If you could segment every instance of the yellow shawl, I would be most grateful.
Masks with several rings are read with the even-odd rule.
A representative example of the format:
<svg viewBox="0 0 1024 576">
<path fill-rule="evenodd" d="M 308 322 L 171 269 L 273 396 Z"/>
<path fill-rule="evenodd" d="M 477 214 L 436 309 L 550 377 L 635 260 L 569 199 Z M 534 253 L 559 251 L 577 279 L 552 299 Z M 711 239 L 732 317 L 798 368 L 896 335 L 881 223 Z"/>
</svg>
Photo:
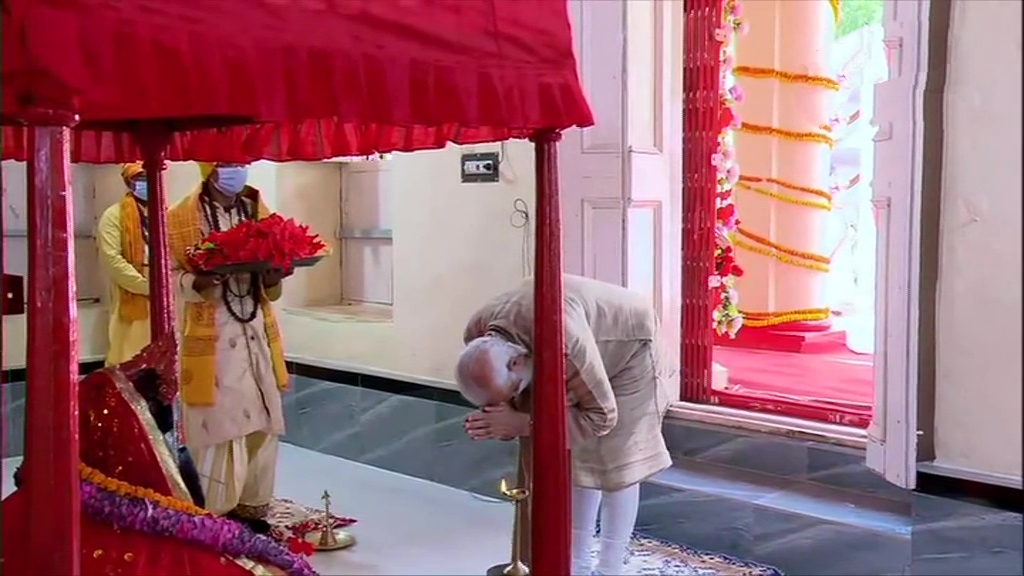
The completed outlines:
<svg viewBox="0 0 1024 576">
<path fill-rule="evenodd" d="M 141 274 L 145 264 L 145 244 L 138 202 L 130 191 L 125 196 L 120 204 L 121 244 L 122 255 L 131 266 Z M 132 293 L 118 286 L 118 315 L 121 320 L 131 322 L 144 320 L 149 317 L 149 301 L 146 295 Z M 141 163 L 131 163 L 122 165 L 121 174 L 125 181 L 129 182 L 144 171 Z"/>
<path fill-rule="evenodd" d="M 216 401 L 216 344 L 217 340 L 216 319 L 217 301 L 186 302 L 184 309 L 184 323 L 181 352 L 181 368 L 180 383 L 183 402 L 189 405 L 213 405 Z M 202 185 L 168 212 L 168 240 L 171 254 L 179 266 L 187 271 L 193 272 L 186 255 L 187 250 L 202 241 L 200 194 Z M 260 303 L 275 376 L 279 389 L 287 389 L 288 377 L 279 328 L 269 300 L 264 293 Z M 247 187 L 243 194 L 257 205 L 257 218 L 263 219 L 271 213 L 261 200 L 256 189 Z"/>
<path fill-rule="evenodd" d="M 120 203 L 121 243 L 122 255 L 129 264 L 140 274 L 144 274 L 145 258 L 145 243 L 139 211 L 139 205 L 133 195 L 129 192 Z M 133 293 L 119 286 L 118 315 L 121 320 L 131 322 L 144 320 L 149 317 L 149 300 L 146 295 Z"/>
</svg>

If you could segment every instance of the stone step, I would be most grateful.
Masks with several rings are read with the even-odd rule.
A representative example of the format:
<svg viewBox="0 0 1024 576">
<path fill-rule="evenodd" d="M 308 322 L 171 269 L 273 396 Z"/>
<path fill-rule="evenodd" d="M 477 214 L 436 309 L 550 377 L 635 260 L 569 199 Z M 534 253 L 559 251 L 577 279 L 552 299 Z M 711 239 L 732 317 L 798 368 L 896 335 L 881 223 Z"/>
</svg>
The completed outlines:
<svg viewBox="0 0 1024 576">
<path fill-rule="evenodd" d="M 723 465 L 677 457 L 675 465 L 649 481 L 657 485 L 706 495 L 710 498 L 720 498 L 741 501 L 760 507 L 871 531 L 900 536 L 909 536 L 912 525 L 908 504 L 897 502 L 891 499 L 839 488 L 805 480 L 780 477 Z"/>
</svg>

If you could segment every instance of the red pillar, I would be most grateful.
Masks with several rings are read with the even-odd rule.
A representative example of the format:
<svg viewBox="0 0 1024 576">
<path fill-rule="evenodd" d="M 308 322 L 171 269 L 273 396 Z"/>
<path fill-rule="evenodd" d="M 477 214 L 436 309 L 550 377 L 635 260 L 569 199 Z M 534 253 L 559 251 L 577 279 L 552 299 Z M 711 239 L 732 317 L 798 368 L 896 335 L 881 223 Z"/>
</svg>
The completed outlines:
<svg viewBox="0 0 1024 576">
<path fill-rule="evenodd" d="M 571 523 L 570 457 L 567 439 L 567 403 L 565 377 L 561 215 L 558 180 L 557 153 L 558 132 L 546 131 L 534 134 L 536 183 L 536 248 L 534 354 L 535 383 L 533 405 L 533 477 L 530 502 L 532 513 L 531 531 L 532 573 L 541 576 L 569 576 L 570 566 Z"/>
<path fill-rule="evenodd" d="M 26 411 L 25 486 L 28 509 L 32 511 L 26 526 L 28 554 L 34 558 L 32 572 L 41 576 L 76 576 L 80 574 L 80 509 L 78 411 L 78 334 L 75 279 L 73 202 L 70 178 L 70 128 L 78 121 L 73 115 L 43 114 L 34 122 L 42 126 L 29 129 L 29 149 L 32 153 L 28 171 L 29 264 L 28 273 L 30 300 L 27 313 L 28 335 Z"/>
<path fill-rule="evenodd" d="M 715 32 L 722 24 L 723 0 L 685 0 L 683 166 L 684 166 L 682 231 L 683 235 L 683 290 L 681 346 L 681 400 L 706 403 L 710 398 L 713 365 L 712 354 L 714 339 L 712 316 L 715 304 L 708 283 L 714 268 L 717 174 L 710 161 L 716 151 L 720 127 L 720 42 L 715 39 Z"/>
<path fill-rule="evenodd" d="M 136 136 L 143 155 L 143 162 L 148 183 L 149 197 L 147 205 L 149 229 L 150 317 L 152 341 L 169 340 L 174 342 L 172 349 L 175 356 L 174 369 L 163 375 L 161 396 L 169 403 L 178 390 L 178 352 L 174 302 L 170 274 L 170 257 L 167 235 L 167 195 L 162 176 L 165 168 L 165 150 L 172 136 L 171 132 L 157 128 L 140 132 Z"/>
</svg>

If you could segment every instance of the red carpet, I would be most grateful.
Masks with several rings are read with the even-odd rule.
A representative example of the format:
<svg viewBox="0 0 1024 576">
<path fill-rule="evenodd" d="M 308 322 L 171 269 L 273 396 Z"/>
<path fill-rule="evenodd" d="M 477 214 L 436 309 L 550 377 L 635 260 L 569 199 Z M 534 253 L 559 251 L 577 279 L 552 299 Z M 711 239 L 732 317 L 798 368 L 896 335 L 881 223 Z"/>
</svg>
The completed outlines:
<svg viewBox="0 0 1024 576">
<path fill-rule="evenodd" d="M 872 356 L 856 354 L 847 350 L 831 352 L 826 354 L 805 354 L 722 347 L 715 347 L 714 360 L 728 369 L 729 386 L 726 391 L 735 394 L 767 400 L 771 398 L 834 407 L 842 412 L 870 415 L 873 398 L 873 375 Z"/>
</svg>

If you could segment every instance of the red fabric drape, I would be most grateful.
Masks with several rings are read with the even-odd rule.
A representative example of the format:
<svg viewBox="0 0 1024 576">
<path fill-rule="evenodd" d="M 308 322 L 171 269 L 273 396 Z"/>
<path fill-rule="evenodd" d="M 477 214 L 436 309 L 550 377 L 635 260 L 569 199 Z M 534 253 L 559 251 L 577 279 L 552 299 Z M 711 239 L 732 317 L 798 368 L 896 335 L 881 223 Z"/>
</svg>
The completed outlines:
<svg viewBox="0 0 1024 576">
<path fill-rule="evenodd" d="M 565 0 L 324 0 L 301 2 L 278 0 L 196 0 L 174 3 L 157 0 L 7 0 L 3 20 L 3 118 L 9 124 L 34 106 L 73 111 L 81 117 L 72 160 L 87 162 L 120 162 L 142 158 L 129 133 L 146 120 L 158 120 L 177 130 L 234 124 L 238 126 L 176 136 L 168 151 L 167 160 L 299 160 L 440 147 L 451 141 L 466 144 L 527 137 L 538 130 L 591 125 L 592 117 L 578 80 Z M 26 159 L 24 130 L 7 128 L 3 135 L 3 158 Z"/>
<path fill-rule="evenodd" d="M 81 521 L 81 544 L 78 552 L 81 559 L 80 576 L 107 576 L 111 574 L 122 576 L 252 576 L 250 571 L 214 552 L 180 540 L 123 530 L 83 517 Z M 25 528 L 39 512 L 30 508 L 25 492 L 20 490 L 3 499 L 2 533 L 4 570 L 6 574 L 27 575 L 46 574 L 40 571 L 40 560 L 27 545 Z"/>
<path fill-rule="evenodd" d="M 340 124 L 331 118 L 294 123 L 270 124 L 176 133 L 171 139 L 164 158 L 168 161 L 212 161 L 245 163 L 260 160 L 283 161 L 313 161 L 342 156 L 363 156 L 378 152 L 411 151 L 441 148 L 450 143 L 467 145 L 529 137 L 536 129 L 468 128 L 455 124 L 443 126 L 404 126 Z M 71 162 L 98 163 L 117 163 L 142 160 L 143 156 L 133 133 L 82 129 L 72 131 Z M 29 156 L 27 145 L 27 129 L 19 126 L 2 126 L 0 134 L 0 158 L 25 161 Z"/>
</svg>

